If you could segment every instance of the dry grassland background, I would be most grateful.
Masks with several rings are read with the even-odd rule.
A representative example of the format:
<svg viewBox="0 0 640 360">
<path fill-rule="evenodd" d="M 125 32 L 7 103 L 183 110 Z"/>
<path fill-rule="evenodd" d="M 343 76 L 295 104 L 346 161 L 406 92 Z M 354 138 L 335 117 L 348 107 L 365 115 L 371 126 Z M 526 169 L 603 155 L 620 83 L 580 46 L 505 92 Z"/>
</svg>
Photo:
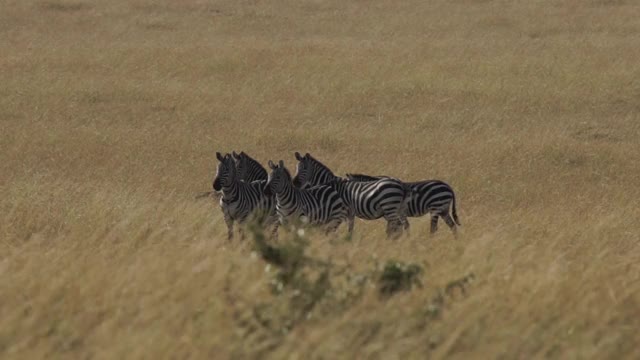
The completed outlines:
<svg viewBox="0 0 640 360">
<path fill-rule="evenodd" d="M 469 0 L 403 1 L 224 1 L 78 0 L 0 1 L 0 358 L 72 358 L 383 358 L 637 358 L 640 354 L 640 246 L 638 201 L 640 197 L 640 4 L 634 1 L 473 1 Z M 437 236 L 428 237 L 428 218 L 413 219 L 411 236 L 392 243 L 384 238 L 384 223 L 357 221 L 353 242 L 332 242 L 313 235 L 308 254 L 363 272 L 391 259 L 423 266 L 422 287 L 380 300 L 373 280 L 359 299 L 341 309 L 321 308 L 287 331 L 255 316 L 261 305 L 277 309 L 284 300 L 270 293 L 264 261 L 252 255 L 252 240 L 227 242 L 220 210 L 211 200 L 194 200 L 196 194 L 210 189 L 216 166 L 215 151 L 244 150 L 262 162 L 281 159 L 293 168 L 293 151 L 310 152 L 336 171 L 393 175 L 408 180 L 436 178 L 449 182 L 457 192 L 462 231 L 456 241 L 443 223 Z M 448 295 L 433 314 L 433 298 L 447 283 L 474 274 L 465 294 Z"/>
</svg>

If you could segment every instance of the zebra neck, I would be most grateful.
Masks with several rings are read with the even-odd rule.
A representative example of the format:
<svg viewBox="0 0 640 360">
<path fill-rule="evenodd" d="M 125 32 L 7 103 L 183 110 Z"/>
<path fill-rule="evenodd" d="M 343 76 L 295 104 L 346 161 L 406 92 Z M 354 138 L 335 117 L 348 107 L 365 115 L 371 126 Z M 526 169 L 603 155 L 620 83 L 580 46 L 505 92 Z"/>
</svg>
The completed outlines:
<svg viewBox="0 0 640 360">
<path fill-rule="evenodd" d="M 248 165 L 248 178 L 252 180 L 252 181 L 257 180 L 267 179 L 268 178 L 268 174 L 266 170 L 256 161 L 253 159 L 247 159 L 249 160 Z"/>
<path fill-rule="evenodd" d="M 239 186 L 237 181 L 233 181 L 230 185 L 222 187 L 222 192 L 223 194 L 222 201 L 226 203 L 231 203 L 237 201 L 239 192 Z"/>
<path fill-rule="evenodd" d="M 295 203 L 296 198 L 298 198 L 298 193 L 301 191 L 290 184 L 285 186 L 283 190 L 279 192 L 276 192 L 276 195 L 278 203 L 283 204 L 291 204 Z"/>
<path fill-rule="evenodd" d="M 313 181 L 311 182 L 314 186 L 316 185 L 320 185 L 325 184 L 334 180 L 341 179 L 332 173 L 327 171 L 323 171 L 321 172 L 317 172 L 313 178 Z"/>
</svg>

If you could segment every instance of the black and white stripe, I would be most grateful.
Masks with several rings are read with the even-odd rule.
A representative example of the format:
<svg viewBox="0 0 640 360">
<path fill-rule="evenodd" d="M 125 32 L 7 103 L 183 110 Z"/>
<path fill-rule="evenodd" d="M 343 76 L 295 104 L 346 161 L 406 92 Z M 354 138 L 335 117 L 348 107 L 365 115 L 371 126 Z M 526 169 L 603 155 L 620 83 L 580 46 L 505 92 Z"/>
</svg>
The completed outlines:
<svg viewBox="0 0 640 360">
<path fill-rule="evenodd" d="M 275 210 L 275 198 L 264 193 L 265 181 L 258 181 L 250 183 L 242 181 L 238 178 L 237 174 L 236 165 L 230 154 L 227 154 L 223 157 L 219 152 L 215 154 L 219 162 L 217 169 L 217 173 L 213 183 L 213 190 L 222 192 L 220 203 L 228 230 L 228 238 L 232 240 L 233 234 L 233 225 L 235 220 L 240 224 L 244 223 L 249 219 L 253 219 L 266 226 L 274 225 L 273 235 L 275 236 L 277 231 L 277 218 Z M 244 233 L 241 227 L 240 232 L 244 239 Z"/>
<path fill-rule="evenodd" d="M 265 188 L 265 192 L 275 194 L 277 203 L 276 208 L 281 224 L 285 224 L 291 220 L 298 221 L 304 217 L 311 225 L 324 225 L 327 233 L 335 231 L 338 227 L 347 217 L 347 210 L 340 196 L 332 186 L 319 186 L 305 190 L 297 188 L 293 186 L 291 174 L 286 168 L 283 161 L 281 159 L 277 165 L 270 161 L 268 163 L 271 170 L 267 184 Z"/>
<path fill-rule="evenodd" d="M 389 178 L 379 179 L 375 181 L 354 181 L 338 177 L 327 167 L 308 153 L 302 156 L 297 151 L 295 155 L 298 162 L 296 175 L 294 179 L 294 185 L 302 188 L 324 184 L 332 186 L 338 192 L 349 211 L 348 217 L 349 233 L 353 233 L 354 217 L 369 220 L 384 218 L 387 222 L 387 237 L 394 237 L 402 233 L 402 224 L 406 223 L 406 211 L 407 203 L 412 195 L 412 190 L 397 179 Z"/>
<path fill-rule="evenodd" d="M 406 216 L 411 217 L 420 217 L 430 213 L 431 217 L 431 228 L 430 230 L 433 235 L 437 230 L 438 217 L 442 217 L 445 222 L 456 235 L 456 226 L 460 226 L 456 209 L 456 200 L 454 190 L 446 183 L 439 180 L 425 180 L 423 181 L 411 182 L 405 183 L 412 188 L 414 192 L 411 199 L 408 203 Z M 358 174 L 347 174 L 347 178 L 360 181 L 375 181 L 388 177 L 382 176 L 373 176 Z M 406 221 L 404 229 L 408 229 L 409 225 Z"/>
<path fill-rule="evenodd" d="M 266 169 L 257 161 L 251 157 L 242 150 L 239 154 L 233 151 L 232 156 L 236 164 L 237 176 L 240 180 L 247 182 L 260 181 L 262 180 L 267 181 L 268 179 L 268 173 Z"/>
</svg>

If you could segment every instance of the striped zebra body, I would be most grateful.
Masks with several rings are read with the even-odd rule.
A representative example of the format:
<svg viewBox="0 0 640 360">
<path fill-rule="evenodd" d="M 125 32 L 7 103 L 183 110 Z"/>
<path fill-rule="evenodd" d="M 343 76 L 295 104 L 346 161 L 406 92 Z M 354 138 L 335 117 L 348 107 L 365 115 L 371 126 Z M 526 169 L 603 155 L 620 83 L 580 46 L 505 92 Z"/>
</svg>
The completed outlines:
<svg viewBox="0 0 640 360">
<path fill-rule="evenodd" d="M 305 190 L 299 189 L 293 186 L 291 176 L 289 172 L 284 166 L 283 160 L 277 166 L 273 162 L 269 161 L 269 166 L 272 170 L 267 183 L 265 187 L 265 191 L 275 194 L 277 203 L 276 208 L 281 224 L 285 224 L 292 220 L 296 221 L 304 217 L 312 225 L 324 225 L 327 233 L 335 231 L 338 227 L 347 217 L 347 210 L 339 194 L 331 186 L 320 186 Z"/>
<path fill-rule="evenodd" d="M 316 186 L 320 184 L 330 185 L 338 192 L 349 211 L 348 215 L 349 233 L 353 231 L 355 217 L 367 220 L 371 220 L 383 218 L 387 221 L 387 237 L 396 237 L 401 229 L 402 224 L 406 223 L 406 216 L 407 204 L 411 197 L 411 189 L 397 179 L 385 178 L 374 181 L 354 181 L 337 177 L 323 164 L 308 154 L 302 156 L 296 152 L 296 157 L 298 161 L 297 173 L 293 184 L 302 188 L 309 186 Z"/>
<path fill-rule="evenodd" d="M 264 193 L 264 188 L 266 181 L 256 181 L 251 183 L 247 183 L 238 179 L 235 164 L 230 155 L 228 154 L 223 157 L 220 153 L 216 153 L 217 157 L 220 162 L 217 169 L 216 177 L 213 183 L 213 190 L 222 192 L 222 196 L 220 200 L 220 204 L 228 230 L 228 238 L 232 240 L 233 234 L 233 225 L 236 220 L 240 225 L 250 219 L 254 219 L 262 224 L 266 226 L 275 225 L 273 232 L 274 237 L 277 231 L 277 217 L 275 211 L 275 198 Z M 244 239 L 244 232 L 240 228 L 241 235 Z"/>
<path fill-rule="evenodd" d="M 406 216 L 411 217 L 421 217 L 427 214 L 431 214 L 431 233 L 435 233 L 437 230 L 438 217 L 442 217 L 446 224 L 456 233 L 456 226 L 461 226 L 457 215 L 455 194 L 452 188 L 445 182 L 438 180 L 426 180 L 422 181 L 405 183 L 413 189 L 414 194 L 408 203 Z M 373 176 L 358 174 L 347 174 L 347 178 L 358 181 L 375 181 L 388 177 L 382 176 Z M 408 229 L 409 226 L 407 221 L 404 228 Z"/>
<path fill-rule="evenodd" d="M 242 150 L 239 154 L 233 151 L 232 156 L 235 161 L 238 179 L 249 183 L 255 181 L 268 181 L 268 173 L 266 169 L 257 161 L 251 157 Z"/>
</svg>

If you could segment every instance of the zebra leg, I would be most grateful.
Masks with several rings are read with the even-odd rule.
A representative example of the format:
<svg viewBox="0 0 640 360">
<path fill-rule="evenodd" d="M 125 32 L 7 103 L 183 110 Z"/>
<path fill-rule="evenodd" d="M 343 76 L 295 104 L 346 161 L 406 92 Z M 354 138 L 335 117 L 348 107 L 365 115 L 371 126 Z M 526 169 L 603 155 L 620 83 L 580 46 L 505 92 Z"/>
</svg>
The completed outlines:
<svg viewBox="0 0 640 360">
<path fill-rule="evenodd" d="M 387 239 L 390 239 L 393 232 L 392 223 L 392 221 L 387 220 L 387 224 L 386 231 Z"/>
<path fill-rule="evenodd" d="M 387 239 L 397 239 L 402 233 L 403 226 L 406 226 L 405 223 L 406 220 L 402 220 L 407 218 L 401 213 L 403 212 L 399 212 L 397 208 L 387 208 L 385 212 L 384 217 L 387 222 L 387 230 L 386 228 Z"/>
<path fill-rule="evenodd" d="M 346 240 L 351 241 L 353 238 L 353 233 L 355 218 L 355 216 L 351 216 L 351 213 L 346 219 L 348 228 Z"/>
<path fill-rule="evenodd" d="M 353 232 L 355 219 L 355 215 L 351 212 L 349 212 L 347 219 L 348 228 L 348 232 L 349 236 L 351 236 Z"/>
<path fill-rule="evenodd" d="M 341 223 L 341 220 L 336 220 L 329 222 L 326 227 L 325 234 L 326 235 L 328 235 L 337 231 L 337 229 Z"/>
<path fill-rule="evenodd" d="M 229 241 L 233 239 L 233 227 L 234 221 L 226 212 L 224 215 L 224 220 L 227 226 L 228 230 L 228 239 Z"/>
<path fill-rule="evenodd" d="M 288 219 L 284 214 L 278 213 L 277 213 L 275 218 L 273 231 L 272 233 L 273 239 L 277 241 L 279 238 L 279 228 L 283 228 L 287 229 L 287 227 L 290 223 Z"/>
<path fill-rule="evenodd" d="M 402 222 L 396 219 L 392 220 L 388 220 L 387 223 L 387 230 L 386 228 L 387 239 L 391 239 L 394 240 L 398 239 L 399 235 L 401 235 L 402 229 Z"/>
<path fill-rule="evenodd" d="M 438 223 L 439 216 L 436 214 L 432 214 L 431 217 L 431 223 L 430 230 L 430 234 L 434 234 L 437 231 Z"/>
<path fill-rule="evenodd" d="M 451 229 L 453 233 L 455 238 L 457 238 L 457 228 L 455 223 L 452 219 L 449 214 L 443 214 L 442 217 L 445 222 Z"/>
<path fill-rule="evenodd" d="M 245 240 L 245 232 L 242 226 L 239 225 L 238 227 L 238 231 L 240 236 L 240 240 L 243 241 Z"/>
<path fill-rule="evenodd" d="M 277 221 L 271 226 L 273 226 L 271 234 L 271 238 L 276 241 L 278 240 L 278 233 L 279 225 L 279 221 Z"/>
<path fill-rule="evenodd" d="M 410 223 L 408 222 L 408 218 L 405 216 L 403 216 L 400 220 L 404 230 L 406 233 L 407 237 L 411 236 L 410 235 Z"/>
</svg>

